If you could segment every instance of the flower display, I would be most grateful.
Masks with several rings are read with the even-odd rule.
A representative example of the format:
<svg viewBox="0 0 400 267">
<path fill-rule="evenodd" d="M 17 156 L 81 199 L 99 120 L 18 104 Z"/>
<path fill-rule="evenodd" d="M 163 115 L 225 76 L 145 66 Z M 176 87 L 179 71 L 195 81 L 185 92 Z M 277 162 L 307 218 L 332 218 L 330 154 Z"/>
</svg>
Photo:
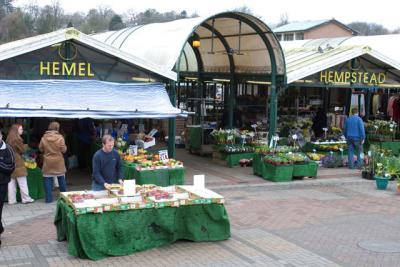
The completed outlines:
<svg viewBox="0 0 400 267">
<path fill-rule="evenodd" d="M 398 131 L 398 127 L 397 123 L 393 121 L 376 120 L 372 121 L 371 121 L 366 124 L 366 131 L 370 140 L 384 141 L 387 140 L 391 141 L 395 139 L 396 138 L 396 134 Z"/>
</svg>

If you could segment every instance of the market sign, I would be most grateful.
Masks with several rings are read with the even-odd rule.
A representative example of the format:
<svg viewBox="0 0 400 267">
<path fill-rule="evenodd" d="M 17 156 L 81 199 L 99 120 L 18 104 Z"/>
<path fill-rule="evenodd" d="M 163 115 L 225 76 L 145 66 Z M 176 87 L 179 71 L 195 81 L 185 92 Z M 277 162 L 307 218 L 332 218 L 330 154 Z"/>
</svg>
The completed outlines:
<svg viewBox="0 0 400 267">
<path fill-rule="evenodd" d="M 80 63 L 72 62 L 59 62 L 55 61 L 51 62 L 45 62 L 41 61 L 40 64 L 40 75 L 43 76 L 45 75 L 50 76 L 71 76 L 90 77 L 94 77 L 94 74 L 91 69 L 91 64 L 86 62 L 78 62 Z"/>
<path fill-rule="evenodd" d="M 327 83 L 347 83 L 370 84 L 383 84 L 386 79 L 386 74 L 381 72 L 379 73 L 362 72 L 352 71 L 354 72 L 348 71 L 320 71 L 320 82 Z"/>
<path fill-rule="evenodd" d="M 78 54 L 78 49 L 74 43 L 70 42 L 62 43 L 54 45 L 58 48 L 58 55 L 63 61 L 52 61 L 48 62 L 40 61 L 40 75 L 43 76 L 45 75 L 50 76 L 71 76 L 90 77 L 94 77 L 94 74 L 91 69 L 91 64 L 87 62 L 72 62 L 77 58 Z M 67 56 L 66 50 L 67 44 L 70 52 Z"/>
</svg>

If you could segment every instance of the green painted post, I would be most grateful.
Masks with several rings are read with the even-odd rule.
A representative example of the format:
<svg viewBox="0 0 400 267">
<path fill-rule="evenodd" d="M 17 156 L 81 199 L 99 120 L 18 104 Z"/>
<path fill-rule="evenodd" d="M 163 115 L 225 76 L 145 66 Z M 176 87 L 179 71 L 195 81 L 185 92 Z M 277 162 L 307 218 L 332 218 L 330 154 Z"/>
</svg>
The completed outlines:
<svg viewBox="0 0 400 267">
<path fill-rule="evenodd" d="M 229 90 L 228 105 L 228 129 L 233 129 L 233 119 L 234 97 L 234 82 L 235 84 L 233 77 L 230 82 Z"/>
<path fill-rule="evenodd" d="M 371 91 L 368 89 L 367 91 L 365 103 L 365 108 L 366 112 L 365 116 L 366 120 L 369 120 L 370 115 L 370 111 L 371 95 Z"/>
<path fill-rule="evenodd" d="M 168 152 L 169 158 L 175 158 L 176 154 L 175 147 L 176 125 L 176 118 L 169 118 L 168 125 Z M 175 81 L 170 81 L 169 85 L 169 89 L 170 99 L 173 106 L 176 106 L 176 86 Z M 177 82 L 179 83 L 179 79 Z"/>
<path fill-rule="evenodd" d="M 276 81 L 276 67 L 272 67 L 271 80 L 271 91 L 269 107 L 269 137 L 268 135 L 269 142 L 276 133 L 277 125 L 277 102 Z"/>
</svg>

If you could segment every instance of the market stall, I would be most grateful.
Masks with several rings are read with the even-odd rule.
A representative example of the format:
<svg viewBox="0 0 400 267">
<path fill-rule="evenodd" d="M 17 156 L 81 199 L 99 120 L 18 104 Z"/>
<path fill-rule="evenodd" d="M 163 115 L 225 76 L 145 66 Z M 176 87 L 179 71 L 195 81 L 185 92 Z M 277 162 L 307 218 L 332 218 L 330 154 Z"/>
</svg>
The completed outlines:
<svg viewBox="0 0 400 267">
<path fill-rule="evenodd" d="M 185 169 L 182 162 L 174 159 L 161 159 L 158 153 L 154 154 L 150 153 L 143 149 L 139 149 L 137 155 L 124 155 L 124 175 L 125 179 L 135 179 L 137 184 L 153 184 L 161 186 L 176 185 L 184 185 Z"/>
<path fill-rule="evenodd" d="M 391 120 L 390 121 L 378 120 L 374 120 L 376 121 L 371 121 L 366 124 L 367 143 L 368 149 L 372 144 L 382 149 L 389 150 L 396 156 L 400 155 L 400 134 L 397 123 Z"/>
<path fill-rule="evenodd" d="M 258 150 L 254 156 L 253 165 L 253 170 L 254 174 L 271 181 L 280 182 L 291 181 L 295 177 L 317 177 L 318 164 L 309 158 L 306 154 L 298 152 L 293 152 L 293 148 L 283 146 L 272 149 L 265 147 L 262 151 Z"/>
<path fill-rule="evenodd" d="M 68 240 L 68 253 L 73 256 L 98 260 L 110 256 L 120 256 L 172 243 L 180 239 L 190 240 L 194 242 L 227 240 L 230 236 L 230 223 L 224 205 L 224 197 L 208 189 L 199 189 L 193 186 L 181 186 L 159 187 L 152 185 L 137 186 L 133 195 L 125 196 L 126 190 L 122 192 L 118 185 L 113 185 L 114 190 L 95 192 L 90 191 L 70 192 L 62 193 L 57 205 L 57 210 L 54 222 L 57 228 L 57 237 L 58 241 Z"/>
<path fill-rule="evenodd" d="M 259 143 L 255 139 L 256 134 L 253 132 L 245 131 L 241 131 L 237 129 L 228 130 L 218 129 L 220 130 L 215 130 L 210 134 L 213 138 L 214 142 L 213 151 L 214 149 L 213 156 L 214 161 L 218 162 L 222 161 L 223 165 L 227 166 L 231 168 L 238 165 L 245 165 L 253 160 L 255 148 Z"/>
</svg>

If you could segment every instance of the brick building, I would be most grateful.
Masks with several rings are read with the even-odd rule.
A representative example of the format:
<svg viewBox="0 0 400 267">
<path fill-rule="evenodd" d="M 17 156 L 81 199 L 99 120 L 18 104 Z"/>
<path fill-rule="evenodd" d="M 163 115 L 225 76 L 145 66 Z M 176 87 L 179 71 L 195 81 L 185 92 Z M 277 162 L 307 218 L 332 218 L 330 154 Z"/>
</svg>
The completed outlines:
<svg viewBox="0 0 400 267">
<path fill-rule="evenodd" d="M 295 22 L 284 25 L 274 29 L 273 30 L 277 36 L 278 40 L 283 41 L 287 41 L 309 39 L 329 38 L 342 37 L 349 37 L 357 35 L 359 33 L 344 24 L 334 19 L 330 19 L 328 20 L 309 21 L 299 22 Z"/>
</svg>

